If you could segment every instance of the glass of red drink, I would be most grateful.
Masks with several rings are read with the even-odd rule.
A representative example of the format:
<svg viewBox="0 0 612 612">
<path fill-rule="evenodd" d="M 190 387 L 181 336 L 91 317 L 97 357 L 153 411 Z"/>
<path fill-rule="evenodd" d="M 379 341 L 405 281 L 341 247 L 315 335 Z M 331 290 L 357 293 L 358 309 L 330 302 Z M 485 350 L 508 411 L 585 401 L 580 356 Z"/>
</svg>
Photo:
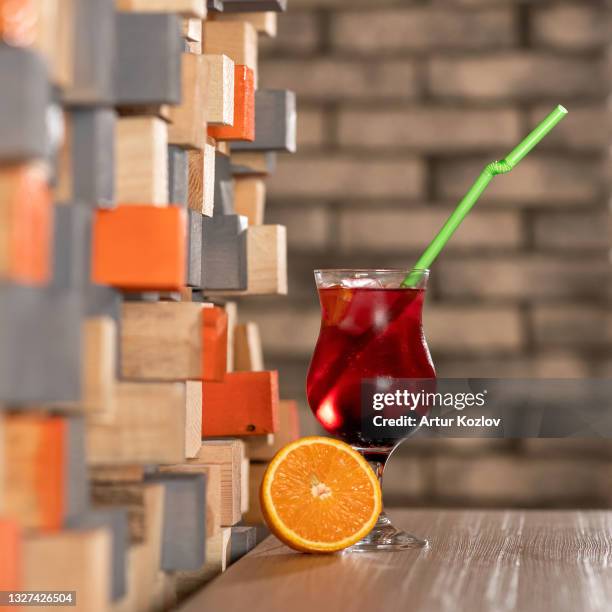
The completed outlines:
<svg viewBox="0 0 612 612">
<path fill-rule="evenodd" d="M 384 466 L 390 454 L 401 441 L 393 438 L 375 438 L 362 430 L 361 400 L 362 380 L 373 379 L 384 388 L 391 379 L 435 379 L 435 372 L 422 328 L 422 310 L 429 271 L 423 269 L 418 276 L 419 280 L 415 287 L 405 288 L 400 285 L 410 270 L 339 269 L 335 270 L 315 270 L 315 276 L 322 312 L 321 328 L 307 377 L 307 394 L 310 407 L 320 424 L 331 434 L 350 444 L 366 458 L 377 474 L 381 483 Z M 383 510 L 375 527 L 369 535 L 349 550 L 357 551 L 394 550 L 425 546 L 427 542 L 395 528 Z"/>
</svg>

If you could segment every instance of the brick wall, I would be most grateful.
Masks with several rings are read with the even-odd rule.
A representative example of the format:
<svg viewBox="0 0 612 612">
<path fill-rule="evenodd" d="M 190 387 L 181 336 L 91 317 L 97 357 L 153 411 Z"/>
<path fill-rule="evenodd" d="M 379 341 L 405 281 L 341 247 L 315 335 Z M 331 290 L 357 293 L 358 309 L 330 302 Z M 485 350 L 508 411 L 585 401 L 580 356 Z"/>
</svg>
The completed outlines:
<svg viewBox="0 0 612 612">
<path fill-rule="evenodd" d="M 603 3 L 494 0 L 426 0 L 418 1 L 291 0 L 291 10 L 281 18 L 280 37 L 264 49 L 260 77 L 266 87 L 292 87 L 299 96 L 299 154 L 282 160 L 269 188 L 267 219 L 289 226 L 290 297 L 244 304 L 242 314 L 260 321 L 268 365 L 282 370 L 283 394 L 303 401 L 305 431 L 312 431 L 314 421 L 306 411 L 303 390 L 308 360 L 317 336 L 319 313 L 311 270 L 317 267 L 389 267 L 410 265 L 487 161 L 503 157 L 529 129 L 558 102 L 571 109 L 568 118 L 516 171 L 497 179 L 433 267 L 424 328 L 440 376 L 603 376 L 612 374 L 612 321 L 609 305 L 609 212 L 607 204 L 605 101 L 610 88 L 606 75 L 607 15 Z M 519 503 L 541 481 L 559 483 L 547 486 L 542 505 L 588 503 L 589 461 L 608 466 L 604 460 L 575 449 L 543 444 L 439 443 L 423 455 L 421 446 L 407 444 L 402 456 L 411 463 L 411 478 L 428 486 L 406 493 L 410 487 L 400 481 L 396 491 L 428 503 Z M 495 475 L 511 475 L 514 467 L 535 470 L 506 495 L 495 494 Z M 435 485 L 449 478 L 466 493 L 440 491 Z M 476 482 L 491 484 L 493 492 L 474 492 Z M 577 468 L 565 470 L 559 461 L 568 461 Z M 563 484 L 573 478 L 577 487 Z"/>
</svg>

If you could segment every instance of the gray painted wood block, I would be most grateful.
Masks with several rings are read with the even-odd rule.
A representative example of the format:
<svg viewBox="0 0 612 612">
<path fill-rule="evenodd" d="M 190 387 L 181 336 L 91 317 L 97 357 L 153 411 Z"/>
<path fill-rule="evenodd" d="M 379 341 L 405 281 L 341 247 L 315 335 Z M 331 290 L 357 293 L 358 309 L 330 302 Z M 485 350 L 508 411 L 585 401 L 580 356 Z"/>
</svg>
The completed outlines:
<svg viewBox="0 0 612 612">
<path fill-rule="evenodd" d="M 214 216 L 234 214 L 234 184 L 231 166 L 230 158 L 223 154 L 217 152 L 215 155 L 215 171 L 214 194 L 214 205 L 213 214 Z"/>
<path fill-rule="evenodd" d="M 163 484 L 165 491 L 165 497 L 162 536 L 161 569 L 165 571 L 192 570 L 199 569 L 205 562 L 205 552 L 206 528 L 205 522 L 206 510 L 206 476 L 202 474 L 165 474 L 148 476 L 145 481 Z"/>
<path fill-rule="evenodd" d="M 202 283 L 202 237 L 203 215 L 197 211 L 188 208 L 187 227 L 187 285 L 193 287 L 201 287 Z"/>
<path fill-rule="evenodd" d="M 113 108 L 94 107 L 73 110 L 71 114 L 72 152 L 72 171 L 73 199 L 88 205 L 104 208 L 113 207 L 115 202 L 115 130 L 117 115 Z"/>
<path fill-rule="evenodd" d="M 238 141 L 232 144 L 232 151 L 284 151 L 292 153 L 296 151 L 296 98 L 294 92 L 286 90 L 257 90 L 255 94 L 255 138 L 254 142 Z"/>
<path fill-rule="evenodd" d="M 178 205 L 182 207 L 186 207 L 188 203 L 188 180 L 189 162 L 188 151 L 178 146 L 170 145 L 168 148 L 168 168 L 169 190 L 169 201 L 171 205 Z"/>
<path fill-rule="evenodd" d="M 181 34 L 181 23 L 179 17 L 172 13 L 127 13 L 119 12 L 117 20 L 118 28 L 118 64 L 116 74 L 117 105 L 138 105 L 179 104 L 181 100 L 181 56 L 183 49 L 183 40 Z"/>
<path fill-rule="evenodd" d="M 74 65 L 72 83 L 64 92 L 64 101 L 69 105 L 113 105 L 115 98 L 115 79 L 117 39 L 116 24 L 116 14 L 113 0 L 80 0 L 74 4 L 74 21 L 71 33 L 74 37 Z"/>
<path fill-rule="evenodd" d="M 110 599 L 115 601 L 121 598 L 127 591 L 127 570 L 128 526 L 127 509 L 118 507 L 114 508 L 98 508 L 94 507 L 70 519 L 67 526 L 74 529 L 92 529 L 105 527 L 111 532 L 111 549 L 112 547 L 110 573 L 112 577 Z"/>
<path fill-rule="evenodd" d="M 47 130 L 46 113 L 51 101 L 51 94 L 45 62 L 39 54 L 24 48 L 18 48 L 0 43 L 0 162 L 17 161 L 32 158 L 46 157 L 49 150 L 49 140 Z"/>
<path fill-rule="evenodd" d="M 276 168 L 277 154 L 274 152 L 262 152 L 265 161 L 263 170 L 259 167 L 255 167 L 246 163 L 234 156 L 230 157 L 231 163 L 231 171 L 233 175 L 241 176 L 260 175 L 268 175 L 273 174 Z"/>
<path fill-rule="evenodd" d="M 287 0 L 223 0 L 224 12 L 258 12 L 265 11 L 284 12 L 287 7 Z"/>
<path fill-rule="evenodd" d="M 52 289 L 41 289 L 29 287 L 0 285 L 0 401 L 17 405 L 39 402 L 67 402 L 78 401 L 80 394 L 81 329 L 81 303 L 80 294 L 75 292 L 59 292 Z"/>
<path fill-rule="evenodd" d="M 202 286 L 204 290 L 237 290 L 246 289 L 247 283 L 246 238 L 247 218 L 239 215 L 223 215 L 203 218 L 202 259 Z"/>
<path fill-rule="evenodd" d="M 236 562 L 256 546 L 257 542 L 257 530 L 255 526 L 244 526 L 236 525 L 231 528 L 230 549 L 230 564 Z"/>
<path fill-rule="evenodd" d="M 85 441 L 85 425 L 84 418 L 79 416 L 71 416 L 66 418 L 68 430 L 68 443 L 65 447 L 66 454 L 64 458 L 65 474 L 66 483 L 64 505 L 66 510 L 65 521 L 67 525 L 75 517 L 81 515 L 87 508 L 89 504 L 89 482 L 87 468 Z"/>
</svg>

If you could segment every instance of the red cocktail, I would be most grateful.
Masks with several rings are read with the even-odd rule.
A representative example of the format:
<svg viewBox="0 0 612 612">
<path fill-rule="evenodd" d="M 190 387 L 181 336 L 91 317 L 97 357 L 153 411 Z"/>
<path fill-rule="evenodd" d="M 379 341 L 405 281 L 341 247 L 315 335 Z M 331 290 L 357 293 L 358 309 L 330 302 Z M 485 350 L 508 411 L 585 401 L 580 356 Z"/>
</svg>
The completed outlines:
<svg viewBox="0 0 612 612">
<path fill-rule="evenodd" d="M 366 379 L 380 381 L 382 387 L 391 379 L 435 379 L 435 373 L 422 328 L 422 310 L 428 273 L 424 270 L 416 287 L 402 288 L 401 283 L 409 271 L 397 270 L 320 270 L 315 272 L 322 313 L 321 329 L 308 374 L 307 393 L 310 406 L 317 419 L 328 432 L 343 439 L 362 453 L 381 477 L 386 459 L 398 443 L 397 439 L 377 438 L 362 432 L 361 398 L 362 381 Z M 393 528 L 383 514 L 379 523 L 367 540 L 356 545 L 354 550 L 372 550 L 404 548 L 425 543 Z M 386 534 L 379 533 L 386 528 Z"/>
</svg>

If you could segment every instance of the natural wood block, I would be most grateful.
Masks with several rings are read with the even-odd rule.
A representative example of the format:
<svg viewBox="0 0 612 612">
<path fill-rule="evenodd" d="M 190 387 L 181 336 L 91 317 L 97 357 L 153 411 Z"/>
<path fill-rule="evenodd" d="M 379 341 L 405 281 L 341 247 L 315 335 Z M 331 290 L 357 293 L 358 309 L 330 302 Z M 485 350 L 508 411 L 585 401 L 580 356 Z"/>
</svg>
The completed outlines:
<svg viewBox="0 0 612 612">
<path fill-rule="evenodd" d="M 203 312 L 208 309 L 203 309 L 201 304 L 186 302 L 124 302 L 122 309 L 121 342 L 121 356 L 122 376 L 127 379 L 172 381 L 176 380 L 201 379 L 203 372 L 203 327 Z"/>
<path fill-rule="evenodd" d="M 202 150 L 197 150 L 189 151 L 189 174 L 188 197 L 188 204 L 191 209 L 209 217 L 213 216 L 214 206 L 215 157 L 215 150 L 212 145 L 205 143 Z"/>
<path fill-rule="evenodd" d="M 267 176 L 273 173 L 276 167 L 276 153 L 271 152 L 232 151 L 231 158 L 231 170 L 235 177 L 252 176 Z"/>
<path fill-rule="evenodd" d="M 243 522 L 249 525 L 257 525 L 265 523 L 261 510 L 259 498 L 259 491 L 263 477 L 269 463 L 261 463 L 252 461 L 249 470 L 249 508 L 243 518 Z"/>
<path fill-rule="evenodd" d="M 234 207 L 236 214 L 247 216 L 249 225 L 262 225 L 264 220 L 264 215 L 266 195 L 265 181 L 261 178 L 250 176 L 236 176 L 234 186 Z"/>
<path fill-rule="evenodd" d="M 216 153 L 218 153 L 229 157 L 231 153 L 229 141 L 216 140 L 211 139 L 215 144 Z"/>
<path fill-rule="evenodd" d="M 248 322 L 246 323 L 237 325 L 234 331 L 235 371 L 262 371 L 264 368 L 262 347 L 258 325 L 254 322 Z"/>
<path fill-rule="evenodd" d="M 138 117 L 143 118 L 145 117 L 161 119 L 166 123 L 170 123 L 170 112 L 173 105 L 167 104 L 146 104 L 134 105 L 124 104 L 117 108 L 118 115 L 122 117 Z"/>
<path fill-rule="evenodd" d="M 175 463 L 183 460 L 185 451 L 185 385 L 180 383 L 139 383 L 119 382 L 116 386 L 116 418 L 112 424 L 90 424 L 87 431 L 88 461 L 94 465 Z"/>
<path fill-rule="evenodd" d="M 121 206 L 111 210 L 99 210 L 95 213 L 93 233 L 92 258 L 92 279 L 95 283 L 110 285 L 126 290 L 143 291 L 151 290 L 176 291 L 184 286 L 186 276 L 185 211 L 177 207 L 160 208 L 153 206 Z"/>
<path fill-rule="evenodd" d="M 238 12 L 238 13 L 258 11 L 266 11 L 285 12 L 287 5 L 287 0 L 224 0 L 223 5 L 223 10 L 226 12 Z"/>
<path fill-rule="evenodd" d="M 188 148 L 202 149 L 206 143 L 208 94 L 207 86 L 208 78 L 208 63 L 203 56 L 190 53 L 183 53 L 181 73 L 182 85 L 182 94 L 181 105 L 170 107 L 170 123 L 168 127 L 168 143 Z"/>
<path fill-rule="evenodd" d="M 104 612 L 110 609 L 111 576 L 109 570 L 112 557 L 112 544 L 110 531 L 104 528 L 83 530 L 66 531 L 50 534 L 37 533 L 28 535 L 24 538 L 23 547 L 24 576 L 23 585 L 24 590 L 55 591 L 60 588 L 67 591 L 77 591 L 77 601 L 75 610 L 92 610 Z M 48 610 L 47 606 L 34 606 L 32 610 Z"/>
<path fill-rule="evenodd" d="M 234 67 L 234 108 L 233 121 L 231 126 L 209 126 L 208 131 L 209 136 L 218 140 L 239 141 L 253 141 L 255 137 L 255 93 L 253 71 L 246 66 L 236 63 Z"/>
<path fill-rule="evenodd" d="M 257 32 L 271 38 L 275 38 L 277 33 L 277 13 L 272 11 L 262 11 L 258 12 L 246 12 L 234 13 L 230 12 L 226 13 L 214 13 L 214 21 L 242 21 L 251 23 Z"/>
<path fill-rule="evenodd" d="M 220 527 L 222 508 L 221 485 L 221 466 L 217 465 L 190 463 L 160 466 L 159 471 L 163 473 L 168 472 L 183 473 L 202 474 L 206 476 L 206 536 L 210 537 L 219 533 Z"/>
<path fill-rule="evenodd" d="M 278 408 L 278 430 L 271 436 L 252 436 L 245 439 L 245 443 L 246 453 L 249 459 L 256 461 L 270 461 L 278 451 L 288 444 L 299 438 L 300 434 L 298 410 L 297 403 L 293 400 L 280 400 Z"/>
<path fill-rule="evenodd" d="M 240 521 L 241 515 L 241 505 L 240 501 L 241 489 L 241 463 L 244 456 L 244 443 L 240 440 L 231 439 L 229 440 L 204 440 L 196 458 L 187 461 L 187 465 L 215 465 L 220 466 L 221 484 L 221 514 L 220 518 L 222 526 L 230 526 Z"/>
<path fill-rule="evenodd" d="M 184 454 L 185 458 L 192 458 L 196 457 L 201 445 L 202 417 L 202 382 L 190 380 L 186 382 L 186 393 L 185 452 Z"/>
<path fill-rule="evenodd" d="M 22 589 L 23 570 L 22 563 L 22 532 L 17 521 L 0 517 L 0 541 L 2 549 L 2 553 L 0 556 L 0 591 L 7 591 Z M 0 606 L 0 610 L 10 612 L 11 608 Z"/>
<path fill-rule="evenodd" d="M 168 127 L 164 121 L 155 117 L 122 117 L 117 121 L 116 162 L 115 166 L 116 180 L 116 199 L 123 204 L 140 204 L 145 203 L 158 206 L 168 205 Z"/>
<path fill-rule="evenodd" d="M 278 428 L 278 374 L 275 370 L 265 372 L 235 372 L 227 374 L 223 382 L 206 382 L 203 386 L 203 414 L 202 419 L 204 436 L 260 435 L 275 432 Z"/>
<path fill-rule="evenodd" d="M 202 20 L 195 18 L 184 18 L 182 22 L 182 36 L 189 42 L 202 43 Z M 201 52 L 201 46 L 200 48 L 200 54 Z"/>
<path fill-rule="evenodd" d="M 210 295 L 259 295 L 272 294 L 285 295 L 287 291 L 286 238 L 286 227 L 278 225 L 249 226 L 246 231 L 247 239 L 247 268 L 248 288 L 243 291 L 231 291 L 227 290 L 217 291 L 211 290 L 206 293 Z"/>
<path fill-rule="evenodd" d="M 82 354 L 83 358 L 81 371 L 82 403 L 83 408 L 92 416 L 99 421 L 111 421 L 115 416 L 114 391 L 117 369 L 117 335 L 116 322 L 110 317 L 102 316 L 83 319 L 82 324 Z"/>
<path fill-rule="evenodd" d="M 232 372 L 235 368 L 235 356 L 234 349 L 235 329 L 238 319 L 237 306 L 236 302 L 227 302 L 223 305 L 228 319 L 227 327 L 228 331 L 227 336 L 227 365 L 226 372 Z"/>
<path fill-rule="evenodd" d="M 243 457 L 241 465 L 241 511 L 243 514 L 247 512 L 249 507 L 249 497 L 250 493 L 248 484 L 249 480 L 250 461 L 247 457 Z"/>
<path fill-rule="evenodd" d="M 177 594 L 179 598 L 183 598 L 190 594 L 212 579 L 219 574 L 225 571 L 229 563 L 231 528 L 222 528 L 218 534 L 207 539 L 205 555 L 206 560 L 202 567 L 195 571 L 191 572 L 177 572 Z"/>
<path fill-rule="evenodd" d="M 210 308 L 204 308 L 202 311 L 204 330 L 203 328 L 203 341 L 204 345 L 203 354 L 203 380 L 208 381 L 222 381 L 227 371 L 227 348 L 228 318 L 227 314 L 223 308 L 217 306 Z"/>
<path fill-rule="evenodd" d="M 44 167 L 36 163 L 0 167 L 0 281 L 16 282 L 31 285 L 44 285 L 50 280 L 51 264 L 52 211 L 51 198 Z"/>
<path fill-rule="evenodd" d="M 118 466 L 107 465 L 89 466 L 89 480 L 96 483 L 134 483 L 143 481 L 145 475 L 144 470 L 144 466 L 135 464 L 131 465 L 126 464 Z"/>
<path fill-rule="evenodd" d="M 6 465 L 11 467 L 6 471 L 4 510 L 7 516 L 19 521 L 22 527 L 52 531 L 60 528 L 68 518 L 82 511 L 87 504 L 87 484 L 84 463 L 83 425 L 80 419 L 33 414 L 16 413 L 7 416 L 4 421 Z"/>
<path fill-rule="evenodd" d="M 207 112 L 209 125 L 224 126 L 232 126 L 234 121 L 234 62 L 226 55 L 206 55 L 202 56 L 208 65 L 208 101 Z"/>
<path fill-rule="evenodd" d="M 204 53 L 215 55 L 221 54 L 229 56 L 237 65 L 245 65 L 253 71 L 254 87 L 257 88 L 258 43 L 256 30 L 250 23 L 241 21 L 233 22 L 206 21 L 203 28 L 204 48 Z"/>
<path fill-rule="evenodd" d="M 177 13 L 185 17 L 195 18 L 199 20 L 203 19 L 207 16 L 206 0 L 116 0 L 116 8 L 120 11 L 145 12 L 164 12 Z"/>
</svg>

